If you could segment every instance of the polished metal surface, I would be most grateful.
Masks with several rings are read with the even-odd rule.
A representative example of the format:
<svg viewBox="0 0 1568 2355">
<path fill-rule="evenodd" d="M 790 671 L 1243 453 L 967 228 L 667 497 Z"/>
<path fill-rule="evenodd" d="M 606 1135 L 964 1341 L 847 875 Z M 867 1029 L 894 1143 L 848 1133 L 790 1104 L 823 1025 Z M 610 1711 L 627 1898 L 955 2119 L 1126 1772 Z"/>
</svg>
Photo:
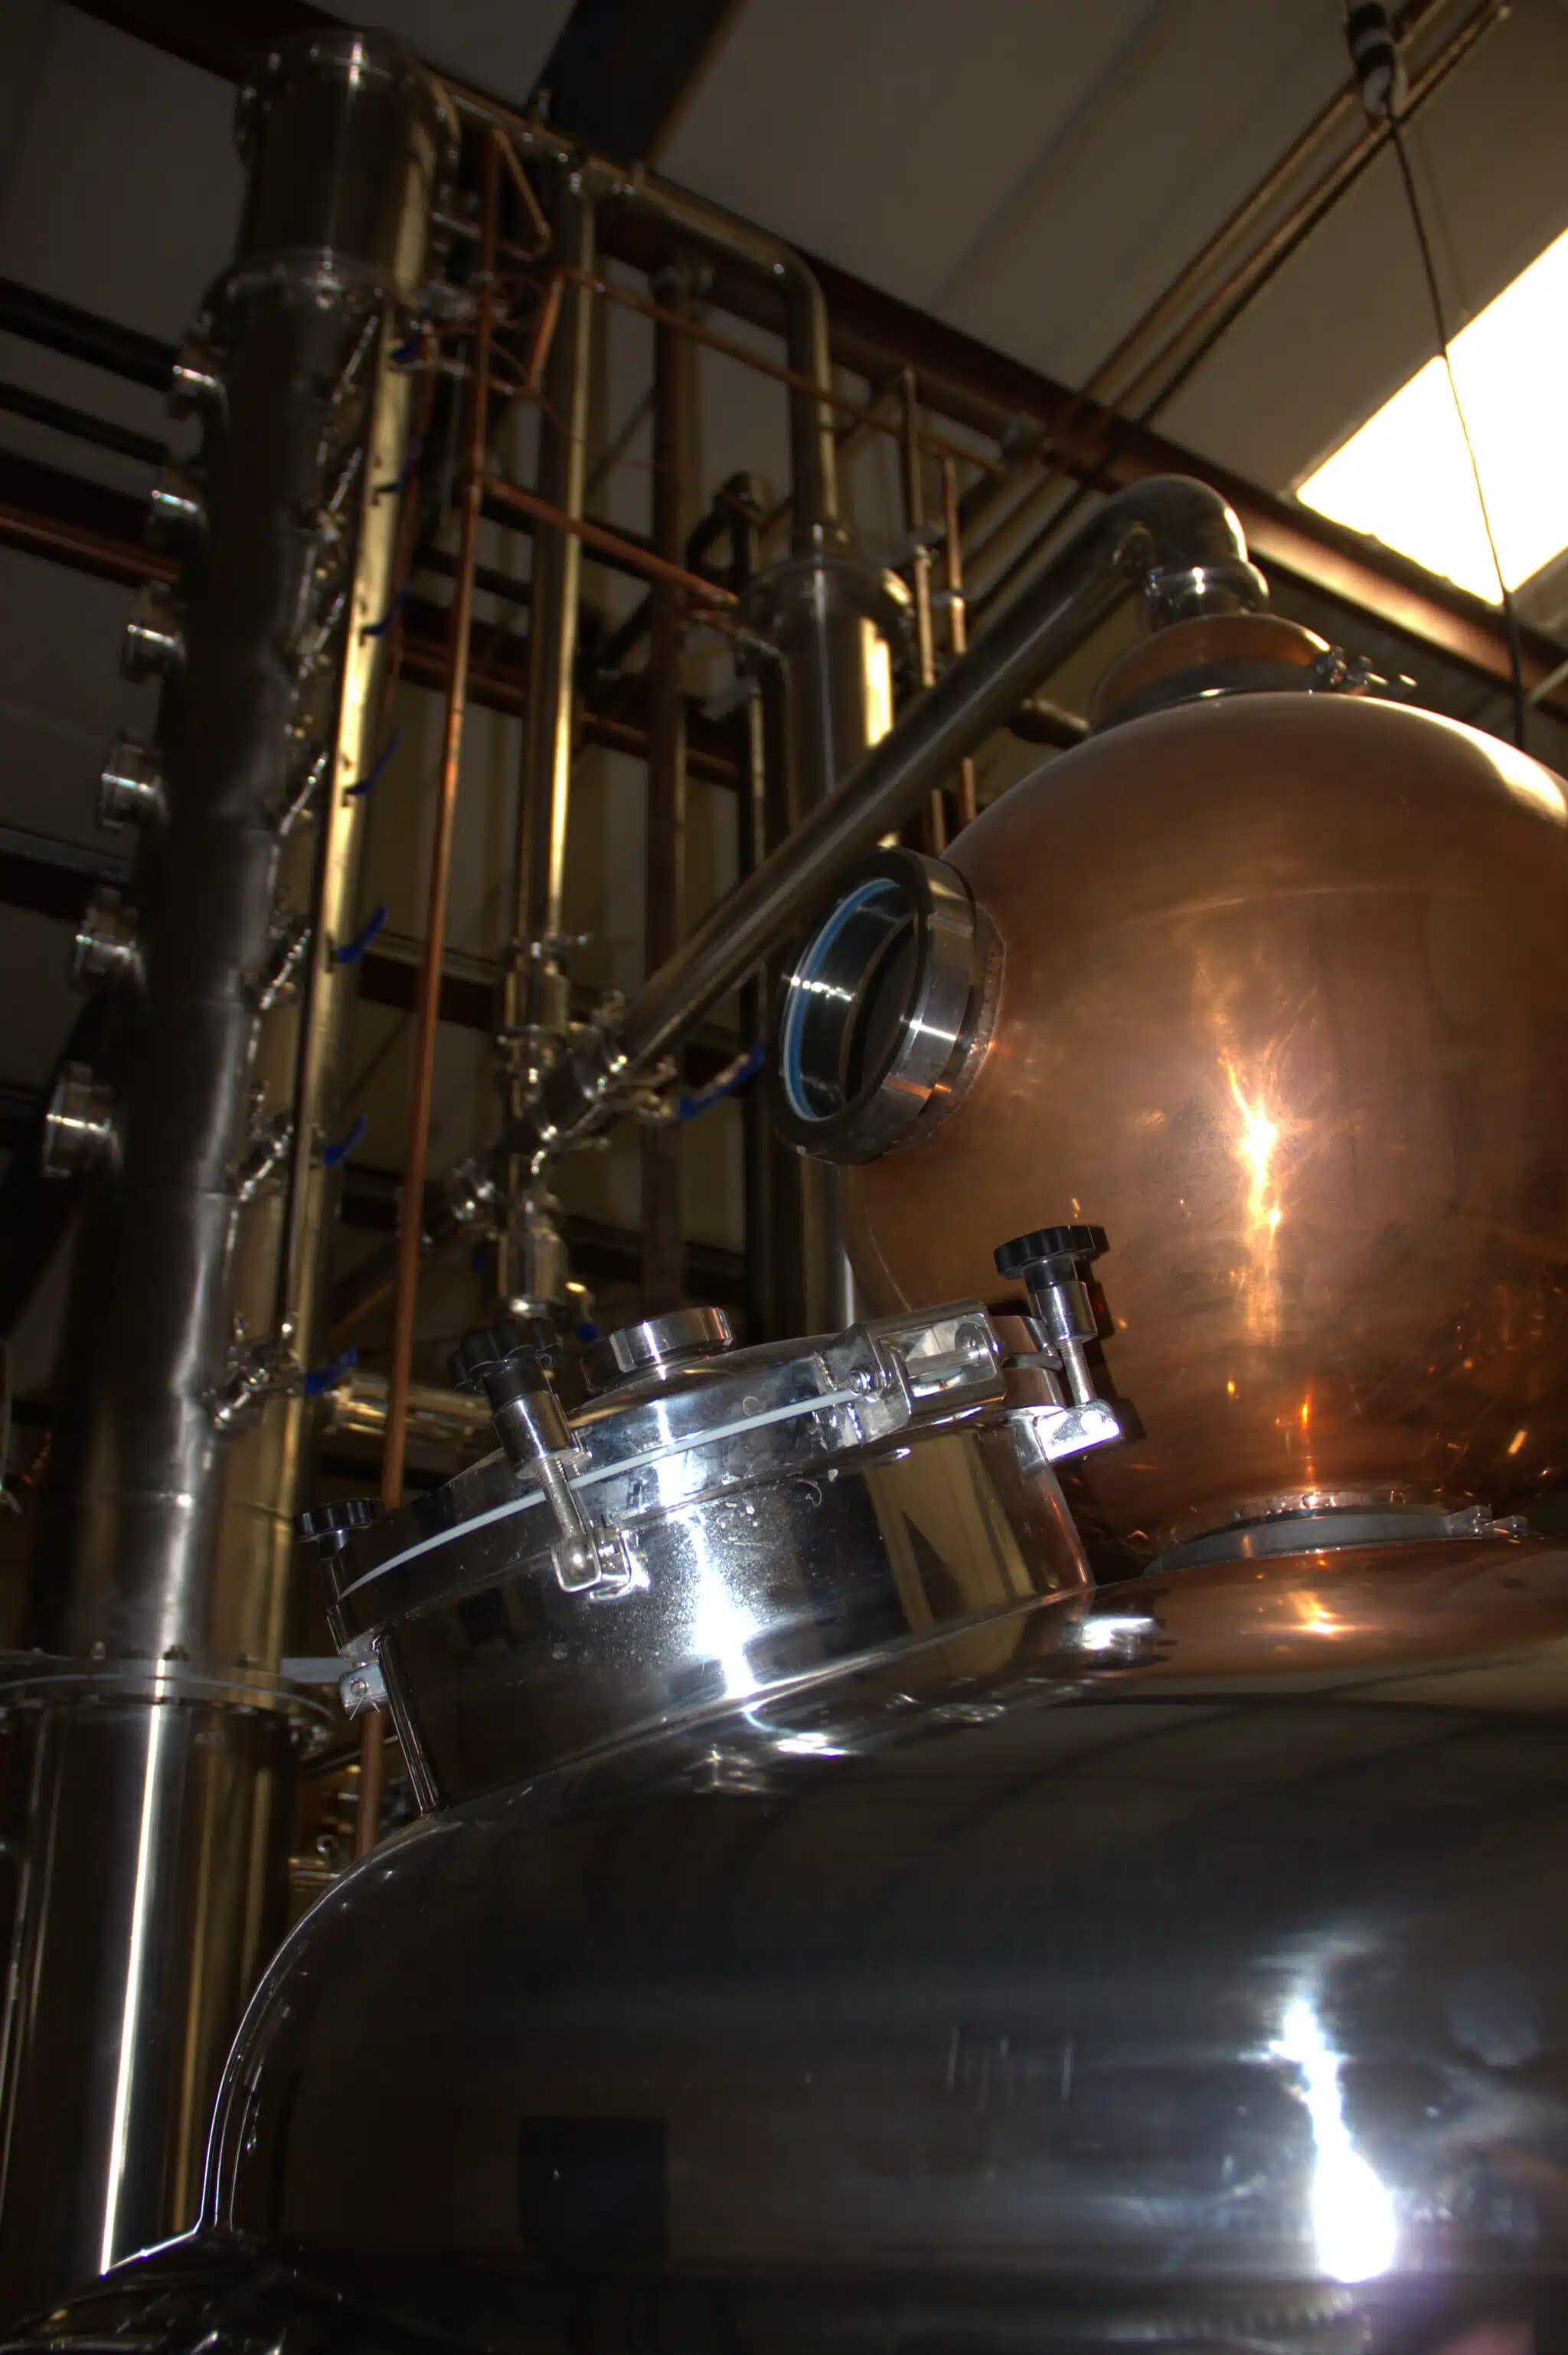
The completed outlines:
<svg viewBox="0 0 1568 2355">
<path fill-rule="evenodd" d="M 429 1384 L 412 1384 L 407 1403 L 410 1444 L 423 1443 L 454 1447 L 468 1455 L 489 1451 L 495 1440 L 488 1411 L 483 1401 L 471 1398 L 457 1391 Z M 388 1408 L 387 1376 L 357 1366 L 325 1396 L 320 1426 L 323 1438 L 338 1433 L 379 1440 L 385 1430 Z"/>
<path fill-rule="evenodd" d="M 1568 2310 L 1568 1998 L 1560 1958 L 1568 1927 L 1568 1557 L 1541 1543 L 1490 1540 L 1244 1564 L 1030 1604 L 791 1692 L 427 1819 L 325 1896 L 268 1975 L 230 2062 L 197 2237 L 41 2329 L 44 2344 L 104 2345 L 112 2318 L 141 2345 L 243 2348 L 330 2310 L 372 2348 L 421 2328 L 445 2343 L 534 2355 L 678 2344 L 765 2355 L 964 2347 L 1055 2355 L 1135 2346 L 1279 2355 L 1510 2355 L 1562 2346 Z"/>
<path fill-rule="evenodd" d="M 1150 599 L 1160 576 L 1198 567 L 1221 611 L 1260 602 L 1264 585 L 1249 563 L 1233 514 L 1209 486 L 1183 477 L 1157 477 L 1129 487 L 1107 501 L 1058 553 L 1042 580 L 912 705 L 838 788 L 720 903 L 634 1000 L 615 1029 L 612 1060 L 582 1052 L 547 1073 L 528 1113 L 511 1127 L 492 1157 L 537 1147 L 594 1125 L 614 1087 L 649 1068 L 797 924 L 817 914 L 845 869 L 909 816 L 1052 670 L 1133 593 Z"/>
<path fill-rule="evenodd" d="M 274 1671 L 291 1636 L 292 1506 L 307 1425 L 301 1378 L 317 1360 L 320 1239 L 328 1214 L 339 1032 L 353 975 L 336 954 L 363 926 L 357 871 L 365 804 L 343 790 L 366 775 L 381 743 L 380 696 L 398 502 L 381 494 L 403 471 L 411 381 L 393 363 L 401 269 L 425 244 L 441 110 L 422 79 L 383 105 L 364 43 L 283 59 L 251 127 L 251 201 L 238 268 L 214 291 L 207 361 L 221 382 L 199 394 L 207 529 L 188 549 L 180 597 L 182 656 L 159 706 L 161 823 L 140 827 L 135 879 L 137 981 L 112 975 L 98 1088 L 112 1092 L 117 1149 L 85 1188 L 61 1394 L 40 1518 L 27 1641 L 66 1660 L 96 1659 L 115 1694 L 125 1664 L 174 1659 L 225 1688 Z M 23 1936 L 51 1955 L 80 1949 L 80 1969 L 43 1968 L 8 2019 L 8 2165 L 29 2174 L 29 2196 L 0 2212 L 0 2305 L 33 2303 L 188 2217 L 196 2144 L 244 1972 L 214 1966 L 211 2021 L 187 2045 L 173 2030 L 204 1957 L 264 1951 L 268 1905 L 210 1849 L 274 1858 L 273 1808 L 287 1807 L 289 1734 L 270 1727 L 264 1773 L 239 1726 L 192 1735 L 236 1762 L 223 1819 L 200 1815 L 198 1774 L 155 1729 L 177 1721 L 163 1702 L 136 1700 L 148 1720 L 122 1753 L 104 1750 L 99 1805 L 56 1817 L 47 1780 L 26 1833 Z M 301 275 L 269 238 L 281 220 L 305 221 L 304 181 L 332 197 Z M 391 245 L 349 253 L 344 229 L 363 197 Z M 253 1187 L 259 1138 L 287 1135 L 280 1164 Z M 363 459 L 347 507 L 331 501 L 351 447 Z M 301 943 L 286 988 L 258 986 L 293 940 Z M 280 828 L 313 771 L 312 823 Z M 339 292 L 321 301 L 323 253 L 345 265 Z M 75 2124 L 45 2135 L 37 2124 L 48 2111 Z M 147 808 L 140 760 L 129 783 Z"/>
<path fill-rule="evenodd" d="M 7 2316 L 38 2307 L 187 2222 L 195 2213 L 210 2099 L 240 2012 L 282 1929 L 293 1769 L 290 1717 L 259 1691 L 250 1706 L 227 1698 L 149 1700 L 129 1678 L 122 1687 L 82 1662 L 59 1692 L 47 1677 L 19 1689 L 7 1678 L 4 1819 L 19 1901 L 3 2084 L 8 2125 L 0 2191 Z"/>
<path fill-rule="evenodd" d="M 583 1355 L 583 1372 L 591 1389 L 602 1391 L 649 1377 L 661 1378 L 674 1370 L 729 1350 L 735 1338 L 728 1317 L 721 1309 L 691 1305 L 613 1331 L 589 1345 Z"/>
<path fill-rule="evenodd" d="M 425 271 L 435 192 L 453 159 L 457 133 L 449 103 L 427 72 L 394 41 L 345 26 L 299 38 L 274 50 L 239 103 L 240 141 L 249 173 L 236 269 L 242 280 L 268 275 L 319 287 L 325 296 L 350 292 L 408 299 L 419 289 Z"/>
<path fill-rule="evenodd" d="M 105 827 L 163 823 L 168 812 L 157 751 L 123 732 L 113 741 L 101 775 L 97 812 L 98 823 Z"/>
<path fill-rule="evenodd" d="M 985 1053 L 1002 975 L 999 945 L 987 921 L 978 918 L 962 879 L 944 862 L 905 849 L 880 852 L 849 879 L 826 922 L 814 930 L 783 975 L 774 1012 L 775 1115 L 784 1136 L 805 1150 L 843 1161 L 872 1157 L 944 1116 Z"/>
<path fill-rule="evenodd" d="M 95 1169 L 112 1170 L 119 1159 L 120 1143 L 114 1090 L 95 1077 L 89 1065 L 70 1060 L 62 1069 L 46 1112 L 40 1150 L 42 1167 L 46 1176 L 61 1179 Z"/>
<path fill-rule="evenodd" d="M 588 1581 L 562 1561 L 554 1498 L 529 1468 L 496 1455 L 400 1512 L 347 1538 L 326 1563 L 335 1632 L 347 1658 L 378 1660 L 422 1801 L 448 1804 L 603 1743 L 819 1675 L 848 1657 L 1083 1580 L 1083 1553 L 1047 1467 L 1020 1467 L 1006 1423 L 1002 1342 L 974 1303 L 821 1338 L 661 1364 L 610 1391 L 573 1421 L 573 1455 L 557 1456 L 584 1524 L 616 1558 L 616 1575 Z"/>
<path fill-rule="evenodd" d="M 1151 1554 L 1217 1526 L 1256 1500 L 1306 1490 L 1378 1487 L 1507 1509 L 1568 1467 L 1568 1366 L 1563 1213 L 1568 1192 L 1568 973 L 1560 950 L 1568 877 L 1568 810 L 1560 781 L 1508 746 L 1453 721 L 1371 700 L 1296 693 L 1232 696 L 1128 722 L 1009 791 L 954 844 L 951 858 L 1003 944 L 1003 991 L 988 1051 L 955 1115 L 912 1146 L 857 1167 L 846 1180 L 851 1244 L 865 1295 L 878 1309 L 965 1290 L 997 1299 L 992 1244 L 1060 1203 L 1102 1221 L 1111 1247 L 1100 1264 L 1107 1368 L 1143 1434 L 1085 1463 L 1081 1478 L 1100 1525 Z M 1041 921 L 1040 879 L 1066 873 L 1076 882 Z"/>
<path fill-rule="evenodd" d="M 139 979 L 141 961 L 137 943 L 135 915 L 114 888 L 101 885 L 93 892 L 78 923 L 73 941 L 71 980 L 79 988 L 101 981 L 132 982 Z"/>
<path fill-rule="evenodd" d="M 772 641 L 779 659 L 761 667 L 776 822 L 791 831 L 827 802 L 892 723 L 892 652 L 909 634 L 908 596 L 898 578 L 857 555 L 839 537 L 761 573 L 748 591 L 745 610 L 752 625 Z M 810 1332 L 848 1324 L 856 1311 L 838 1211 L 837 1178 L 831 1170 L 797 1160 L 775 1162 L 773 1177 L 773 1258 L 771 1317 L 774 1330 Z"/>
</svg>

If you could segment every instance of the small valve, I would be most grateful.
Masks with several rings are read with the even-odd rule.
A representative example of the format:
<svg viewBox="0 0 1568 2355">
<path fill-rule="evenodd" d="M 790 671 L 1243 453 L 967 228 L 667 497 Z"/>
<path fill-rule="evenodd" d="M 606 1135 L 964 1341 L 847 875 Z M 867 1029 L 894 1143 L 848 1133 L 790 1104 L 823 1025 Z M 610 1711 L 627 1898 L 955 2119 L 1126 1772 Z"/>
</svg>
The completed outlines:
<svg viewBox="0 0 1568 2355">
<path fill-rule="evenodd" d="M 379 1516 L 379 1507 L 372 1498 L 361 1497 L 331 1501 L 298 1511 L 293 1518 L 296 1536 L 316 1545 L 325 1560 L 340 1554 L 356 1532 L 373 1525 Z"/>
<path fill-rule="evenodd" d="M 1018 1409 L 1010 1415 L 1018 1454 L 1026 1471 L 1123 1436 L 1115 1409 L 1098 1394 L 1084 1346 L 1095 1338 L 1098 1328 L 1093 1305 L 1078 1269 L 1100 1255 L 1106 1246 L 1101 1231 L 1086 1225 L 1066 1225 L 1029 1231 L 997 1247 L 993 1256 L 999 1274 L 1021 1283 L 1029 1297 L 1029 1325 L 1040 1355 L 1019 1361 L 1045 1372 L 1056 1403 Z"/>
<path fill-rule="evenodd" d="M 103 885 L 91 897 L 74 933 L 70 975 L 73 986 L 82 987 L 98 981 L 134 980 L 141 975 L 141 958 L 134 914 L 123 904 L 119 891 Z"/>
<path fill-rule="evenodd" d="M 169 674 L 180 666 L 185 657 L 185 641 L 177 610 L 168 592 L 155 583 L 146 583 L 137 592 L 124 627 L 121 657 L 123 676 L 133 683 Z"/>
<path fill-rule="evenodd" d="M 201 486 L 192 474 L 172 463 L 165 464 L 150 495 L 147 527 L 148 536 L 160 543 L 199 535 L 207 528 L 207 511 Z"/>
<path fill-rule="evenodd" d="M 549 1377 L 558 1344 L 554 1326 L 544 1317 L 517 1317 L 470 1332 L 449 1359 L 449 1374 L 455 1388 L 485 1396 L 502 1449 L 515 1475 L 536 1479 L 555 1519 L 559 1535 L 551 1551 L 556 1575 L 567 1593 L 599 1588 L 621 1589 L 630 1582 L 630 1562 L 623 1539 L 590 1524 L 571 1484 L 569 1470 L 579 1452 Z"/>
<path fill-rule="evenodd" d="M 155 751 L 123 732 L 115 738 L 101 774 L 98 806 L 98 823 L 107 827 L 161 823 L 166 815 L 166 795 Z"/>
<path fill-rule="evenodd" d="M 65 1178 L 93 1168 L 114 1166 L 120 1154 L 114 1091 L 108 1083 L 95 1078 L 89 1065 L 72 1061 L 64 1065 L 46 1113 L 40 1152 L 42 1173 L 49 1178 Z"/>
<path fill-rule="evenodd" d="M 199 413 L 221 410 L 224 400 L 224 383 L 220 364 L 213 346 L 200 335 L 193 335 L 180 350 L 173 365 L 168 395 L 169 412 L 178 421 Z"/>
</svg>

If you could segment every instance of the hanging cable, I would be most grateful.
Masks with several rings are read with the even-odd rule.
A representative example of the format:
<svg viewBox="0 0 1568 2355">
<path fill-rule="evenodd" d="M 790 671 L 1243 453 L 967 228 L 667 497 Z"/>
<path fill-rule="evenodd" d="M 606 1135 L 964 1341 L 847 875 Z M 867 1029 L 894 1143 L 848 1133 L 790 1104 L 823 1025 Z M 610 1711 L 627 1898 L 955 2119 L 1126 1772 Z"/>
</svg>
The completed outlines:
<svg viewBox="0 0 1568 2355">
<path fill-rule="evenodd" d="M 1514 734 L 1519 749 L 1527 750 L 1528 702 L 1524 677 L 1523 649 L 1516 605 L 1503 570 L 1477 454 L 1454 369 L 1443 298 L 1426 222 L 1400 118 L 1407 90 L 1403 59 L 1381 0 L 1347 0 L 1345 17 L 1347 41 L 1368 116 L 1386 121 L 1422 264 L 1438 348 L 1473 479 L 1477 506 L 1497 580 L 1509 659 Z"/>
</svg>

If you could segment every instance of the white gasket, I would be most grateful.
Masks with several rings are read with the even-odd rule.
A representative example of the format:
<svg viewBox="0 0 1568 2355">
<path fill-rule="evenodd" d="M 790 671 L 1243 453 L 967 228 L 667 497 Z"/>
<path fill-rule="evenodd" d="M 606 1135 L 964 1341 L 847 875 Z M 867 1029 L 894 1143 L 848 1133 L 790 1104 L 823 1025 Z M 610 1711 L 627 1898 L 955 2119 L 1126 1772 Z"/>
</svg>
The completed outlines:
<svg viewBox="0 0 1568 2355">
<path fill-rule="evenodd" d="M 857 1387 L 848 1387 L 717 1425 L 691 1437 L 673 1440 L 617 1463 L 586 1471 L 568 1482 L 577 1492 L 747 1432 L 815 1414 L 849 1402 L 863 1402 L 866 1393 Z M 369 1583 L 424 1554 L 543 1502 L 542 1492 L 536 1487 L 453 1527 L 422 1539 L 366 1572 L 341 1592 L 341 1603 Z"/>
</svg>

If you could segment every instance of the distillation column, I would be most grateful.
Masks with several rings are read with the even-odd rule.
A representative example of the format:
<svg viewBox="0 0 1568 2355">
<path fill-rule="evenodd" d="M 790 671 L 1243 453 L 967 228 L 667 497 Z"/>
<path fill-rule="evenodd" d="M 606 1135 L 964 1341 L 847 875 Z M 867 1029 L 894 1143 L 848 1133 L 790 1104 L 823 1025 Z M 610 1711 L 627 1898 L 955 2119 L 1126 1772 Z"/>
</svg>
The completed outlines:
<svg viewBox="0 0 1568 2355">
<path fill-rule="evenodd" d="M 237 2014 L 280 1923 L 299 1707 L 279 1672 L 289 1636 L 290 1530 L 320 1338 L 317 1312 L 344 1008 L 367 919 L 357 881 L 366 794 L 385 729 L 381 707 L 413 380 L 406 367 L 437 181 L 451 142 L 444 101 L 394 45 L 345 31 L 282 52 L 240 103 L 249 185 L 237 258 L 176 372 L 176 396 L 200 423 L 198 469 L 159 488 L 155 511 L 181 532 L 179 594 L 143 593 L 126 634 L 131 675 L 163 674 L 157 750 L 121 743 L 105 775 L 105 816 L 139 825 L 132 902 L 91 915 L 77 943 L 80 975 L 113 992 L 107 1044 L 96 1071 L 69 1071 L 50 1117 L 53 1164 L 88 1170 L 49 1488 L 40 1519 L 27 1680 L 8 1689 L 18 1730 L 10 1800 L 21 1881 L 5 2054 L 0 2303 L 16 2314 L 182 2226 L 194 2212 L 208 2105 Z"/>
</svg>

